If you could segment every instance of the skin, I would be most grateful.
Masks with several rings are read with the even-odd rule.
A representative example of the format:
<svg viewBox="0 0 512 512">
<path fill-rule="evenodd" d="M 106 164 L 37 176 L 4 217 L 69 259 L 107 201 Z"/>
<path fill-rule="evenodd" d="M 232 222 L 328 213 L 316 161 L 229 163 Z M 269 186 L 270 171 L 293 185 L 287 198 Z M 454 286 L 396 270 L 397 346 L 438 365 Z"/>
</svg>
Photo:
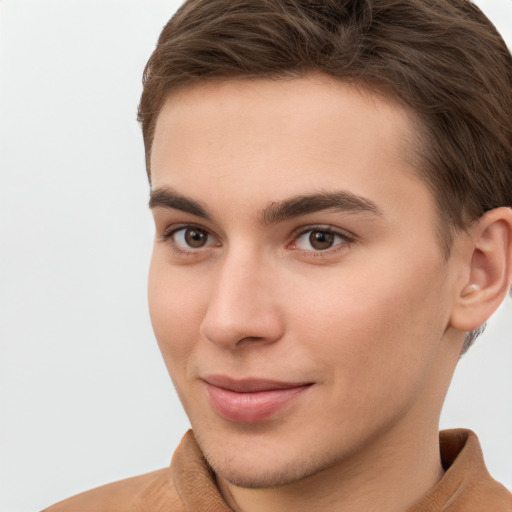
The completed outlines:
<svg viewBox="0 0 512 512">
<path fill-rule="evenodd" d="M 438 218 L 429 189 L 417 178 L 410 157 L 416 125 L 411 112 L 395 102 L 318 74 L 287 81 L 247 80 L 195 84 L 172 96 L 159 114 L 151 157 L 152 192 L 165 198 L 152 202 L 156 233 L 149 278 L 150 311 L 155 333 L 168 369 L 200 445 L 217 476 L 223 494 L 233 510 L 319 510 L 370 511 L 405 510 L 437 482 L 443 474 L 438 453 L 438 421 L 441 408 L 464 338 L 464 332 L 452 324 L 462 287 L 472 278 L 468 255 L 470 236 L 457 235 L 449 259 L 443 255 L 436 233 Z M 306 390 L 270 418 L 250 423 L 226 420 L 212 408 L 203 378 L 211 373 L 241 379 L 246 377 L 310 384 Z M 370 201 L 376 210 L 330 208 L 269 220 L 269 206 L 301 195 L 342 191 Z M 332 247 L 313 247 L 309 236 L 316 229 L 322 237 L 334 231 Z M 184 236 L 189 225 L 201 230 L 204 246 L 191 247 Z M 183 196 L 201 205 L 203 212 L 184 211 L 176 197 Z"/>
</svg>

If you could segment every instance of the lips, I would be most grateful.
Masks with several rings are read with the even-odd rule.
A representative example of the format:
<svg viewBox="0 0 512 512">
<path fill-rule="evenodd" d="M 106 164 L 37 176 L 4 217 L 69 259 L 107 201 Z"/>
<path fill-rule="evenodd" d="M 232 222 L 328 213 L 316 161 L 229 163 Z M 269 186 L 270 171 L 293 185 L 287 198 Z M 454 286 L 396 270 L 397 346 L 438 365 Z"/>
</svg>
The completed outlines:
<svg viewBox="0 0 512 512">
<path fill-rule="evenodd" d="M 237 380 L 222 376 L 215 375 L 203 378 L 209 401 L 214 411 L 222 417 L 230 421 L 246 423 L 255 423 L 269 418 L 299 398 L 312 384 L 308 383 L 292 383 L 268 380 L 252 379 Z"/>
</svg>

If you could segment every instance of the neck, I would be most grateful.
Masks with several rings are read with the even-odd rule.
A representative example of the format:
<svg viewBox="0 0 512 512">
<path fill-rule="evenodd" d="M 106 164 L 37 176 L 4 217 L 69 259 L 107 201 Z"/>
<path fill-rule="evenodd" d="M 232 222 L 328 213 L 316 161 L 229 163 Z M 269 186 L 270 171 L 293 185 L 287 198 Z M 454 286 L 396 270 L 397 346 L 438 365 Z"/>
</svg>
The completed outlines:
<svg viewBox="0 0 512 512">
<path fill-rule="evenodd" d="M 293 510 L 297 512 L 307 511 L 380 512 L 390 512 L 405 511 L 438 482 L 443 474 L 440 458 L 437 426 L 427 435 L 410 437 L 410 431 L 402 432 L 394 429 L 366 446 L 365 450 L 345 459 L 340 463 L 292 484 L 275 488 L 251 489 L 237 487 L 219 477 L 219 486 L 224 497 L 231 508 L 236 512 L 277 512 Z"/>
</svg>

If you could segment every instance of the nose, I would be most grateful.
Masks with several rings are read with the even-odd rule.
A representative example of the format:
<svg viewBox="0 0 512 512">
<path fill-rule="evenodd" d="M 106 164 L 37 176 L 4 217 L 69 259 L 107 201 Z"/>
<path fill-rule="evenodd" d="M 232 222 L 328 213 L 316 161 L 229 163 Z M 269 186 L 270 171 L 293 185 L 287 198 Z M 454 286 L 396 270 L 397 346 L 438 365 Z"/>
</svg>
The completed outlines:
<svg viewBox="0 0 512 512">
<path fill-rule="evenodd" d="M 217 275 L 212 287 L 206 312 L 200 327 L 200 334 L 217 346 L 230 350 L 243 346 L 276 342 L 282 337 L 284 329 L 283 319 L 278 304 L 277 281 L 276 270 L 271 265 L 252 255 L 240 253 L 228 255 L 222 262 L 218 262 Z"/>
</svg>

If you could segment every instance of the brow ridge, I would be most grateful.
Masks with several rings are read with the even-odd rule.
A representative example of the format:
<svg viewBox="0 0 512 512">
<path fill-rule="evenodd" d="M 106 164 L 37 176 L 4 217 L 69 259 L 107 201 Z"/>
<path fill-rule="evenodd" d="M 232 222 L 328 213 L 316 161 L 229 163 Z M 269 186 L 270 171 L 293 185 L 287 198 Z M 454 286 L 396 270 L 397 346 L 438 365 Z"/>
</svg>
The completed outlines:
<svg viewBox="0 0 512 512">
<path fill-rule="evenodd" d="M 261 215 L 262 222 L 266 224 L 282 222 L 291 218 L 316 212 L 331 209 L 343 212 L 354 213 L 364 212 L 373 214 L 378 216 L 382 216 L 382 211 L 374 202 L 370 200 L 347 191 L 324 191 L 318 193 L 303 195 L 272 203 L 264 209 Z"/>
<path fill-rule="evenodd" d="M 210 216 L 206 207 L 199 202 L 184 196 L 171 188 L 158 188 L 150 192 L 149 206 L 150 209 L 159 208 L 166 208 L 179 210 L 202 218 L 208 219 Z"/>
<path fill-rule="evenodd" d="M 261 211 L 260 219 L 263 224 L 275 224 L 299 216 L 331 209 L 338 211 L 350 213 L 369 213 L 380 216 L 382 212 L 376 204 L 370 200 L 347 191 L 323 191 L 310 194 L 305 194 L 279 201 L 272 202 Z M 204 204 L 181 194 L 171 188 L 152 189 L 148 206 L 152 209 L 160 207 L 179 210 L 206 219 L 212 218 Z"/>
</svg>

